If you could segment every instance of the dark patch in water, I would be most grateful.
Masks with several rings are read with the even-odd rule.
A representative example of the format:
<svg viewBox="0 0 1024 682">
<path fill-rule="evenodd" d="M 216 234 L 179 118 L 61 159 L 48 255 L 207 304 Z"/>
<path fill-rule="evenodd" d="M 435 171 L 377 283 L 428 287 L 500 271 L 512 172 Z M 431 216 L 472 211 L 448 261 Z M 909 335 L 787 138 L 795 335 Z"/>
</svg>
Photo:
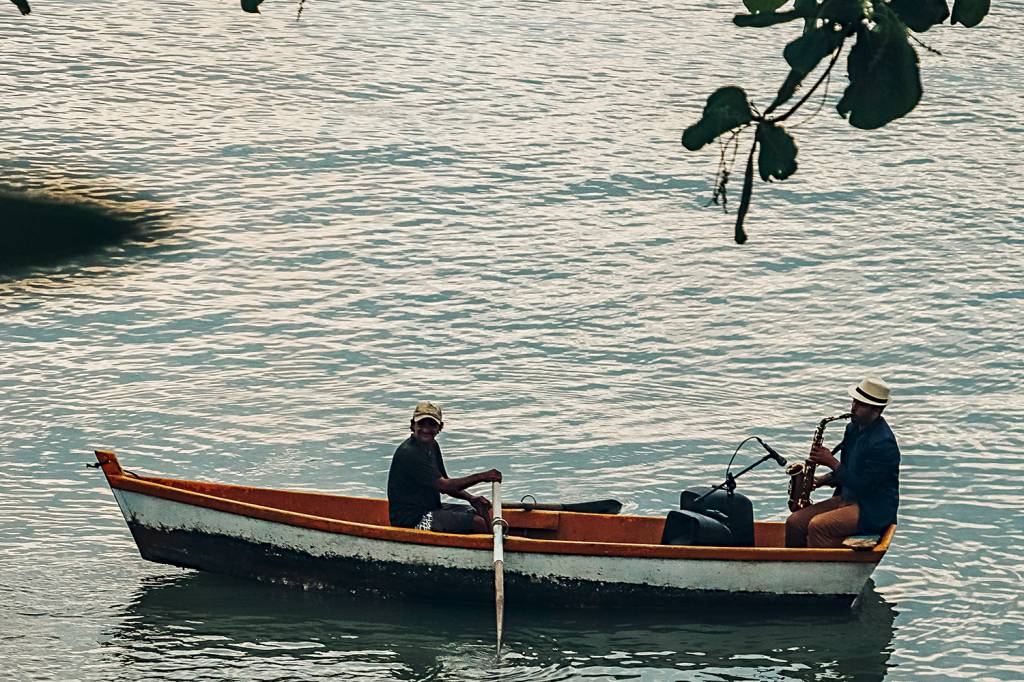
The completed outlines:
<svg viewBox="0 0 1024 682">
<path fill-rule="evenodd" d="M 53 264 L 71 257 L 94 252 L 109 246 L 143 238 L 147 219 L 116 208 L 110 208 L 86 201 L 65 200 L 51 197 L 24 195 L 0 191 L 0 273 L 27 266 Z"/>
</svg>

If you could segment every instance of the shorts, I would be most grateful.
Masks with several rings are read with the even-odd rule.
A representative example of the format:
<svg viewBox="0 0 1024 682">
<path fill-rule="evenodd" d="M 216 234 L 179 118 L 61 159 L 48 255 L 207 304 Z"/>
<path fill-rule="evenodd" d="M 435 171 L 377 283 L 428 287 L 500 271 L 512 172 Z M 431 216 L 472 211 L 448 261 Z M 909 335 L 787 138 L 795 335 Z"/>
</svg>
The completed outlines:
<svg viewBox="0 0 1024 682">
<path fill-rule="evenodd" d="M 439 509 L 426 513 L 415 527 L 416 529 L 450 533 L 475 533 L 474 520 L 476 513 L 473 508 L 465 505 L 446 503 Z"/>
</svg>

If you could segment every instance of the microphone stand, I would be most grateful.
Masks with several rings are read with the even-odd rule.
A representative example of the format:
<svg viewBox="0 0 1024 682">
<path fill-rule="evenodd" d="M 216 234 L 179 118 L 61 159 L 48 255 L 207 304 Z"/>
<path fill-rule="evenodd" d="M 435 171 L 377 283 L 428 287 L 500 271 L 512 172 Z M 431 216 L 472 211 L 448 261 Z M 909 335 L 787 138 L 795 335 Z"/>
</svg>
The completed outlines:
<svg viewBox="0 0 1024 682">
<path fill-rule="evenodd" d="M 731 496 L 734 492 L 736 488 L 736 479 L 770 459 L 774 459 L 771 454 L 766 454 L 759 460 L 749 465 L 738 473 L 734 475 L 730 472 L 726 472 L 726 477 L 724 482 L 715 486 L 708 491 L 688 504 L 694 506 L 714 492 L 720 490 L 726 490 L 727 494 Z"/>
</svg>

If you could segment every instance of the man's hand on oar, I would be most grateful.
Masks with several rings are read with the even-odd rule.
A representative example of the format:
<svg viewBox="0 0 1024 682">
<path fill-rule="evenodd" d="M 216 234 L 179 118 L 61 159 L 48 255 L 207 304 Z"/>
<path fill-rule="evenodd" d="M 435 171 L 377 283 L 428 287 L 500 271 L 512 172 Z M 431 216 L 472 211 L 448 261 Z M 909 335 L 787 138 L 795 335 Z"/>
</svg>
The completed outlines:
<svg viewBox="0 0 1024 682">
<path fill-rule="evenodd" d="M 500 483 L 502 480 L 502 473 L 496 469 L 491 469 L 486 471 L 475 474 L 476 483 L 487 482 L 495 482 Z"/>
</svg>

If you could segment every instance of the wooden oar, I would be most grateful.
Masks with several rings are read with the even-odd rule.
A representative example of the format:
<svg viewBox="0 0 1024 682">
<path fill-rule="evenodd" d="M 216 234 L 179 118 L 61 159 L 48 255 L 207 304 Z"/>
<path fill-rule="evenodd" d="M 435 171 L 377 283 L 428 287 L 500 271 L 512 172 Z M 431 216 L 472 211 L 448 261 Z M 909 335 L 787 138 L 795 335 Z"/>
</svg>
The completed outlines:
<svg viewBox="0 0 1024 682">
<path fill-rule="evenodd" d="M 535 510 L 556 511 L 563 511 L 580 513 L 603 514 L 618 514 L 622 507 L 621 502 L 612 499 L 585 502 L 569 503 L 545 503 L 529 502 L 511 503 L 504 506 L 508 509 L 521 509 L 527 511 Z"/>
<path fill-rule="evenodd" d="M 503 534 L 505 522 L 502 516 L 502 507 L 500 495 L 500 486 L 499 482 L 492 482 L 492 504 L 493 518 L 492 523 L 495 584 L 496 631 L 497 645 L 496 654 L 500 657 L 502 643 L 503 629 L 504 595 L 503 572 Z"/>
</svg>

